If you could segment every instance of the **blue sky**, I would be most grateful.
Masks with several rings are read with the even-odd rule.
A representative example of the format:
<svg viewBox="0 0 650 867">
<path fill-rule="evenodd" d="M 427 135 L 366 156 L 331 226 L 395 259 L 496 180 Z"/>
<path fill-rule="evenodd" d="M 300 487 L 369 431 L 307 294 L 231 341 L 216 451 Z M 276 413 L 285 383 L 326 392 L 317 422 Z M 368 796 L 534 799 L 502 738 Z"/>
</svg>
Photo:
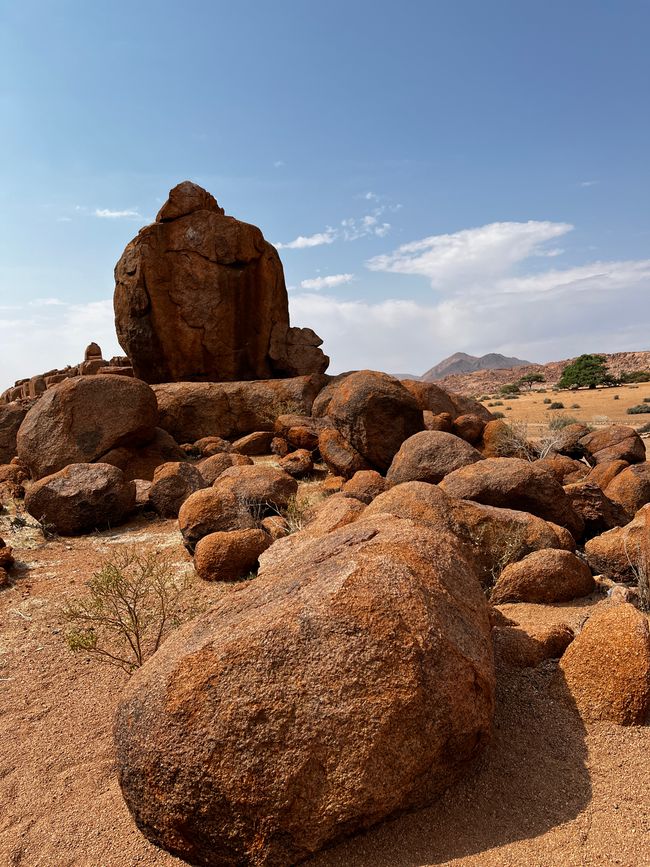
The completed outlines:
<svg viewBox="0 0 650 867">
<path fill-rule="evenodd" d="M 258 225 L 281 250 L 294 324 L 311 326 L 323 336 L 335 371 L 364 366 L 419 374 L 449 353 L 499 351 L 541 361 L 592 351 L 646 349 L 650 302 L 650 113 L 648 109 L 650 6 L 647 2 L 484 0 L 308 3 L 304 0 L 220 2 L 89 2 L 0 1 L 0 103 L 3 121 L 0 155 L 0 384 L 79 360 L 86 342 L 98 339 L 108 356 L 119 352 L 111 324 L 112 270 L 125 244 L 154 216 L 170 187 L 188 177 L 209 189 L 228 213 Z"/>
</svg>

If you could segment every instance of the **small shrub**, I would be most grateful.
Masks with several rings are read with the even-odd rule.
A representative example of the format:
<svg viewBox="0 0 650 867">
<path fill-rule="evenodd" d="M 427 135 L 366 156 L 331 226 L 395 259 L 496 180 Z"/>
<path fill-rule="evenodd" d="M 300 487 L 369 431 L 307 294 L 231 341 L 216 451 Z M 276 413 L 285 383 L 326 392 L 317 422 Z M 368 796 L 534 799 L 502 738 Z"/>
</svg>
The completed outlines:
<svg viewBox="0 0 650 867">
<path fill-rule="evenodd" d="M 634 415 L 637 414 L 643 414 L 650 413 L 650 405 L 646 403 L 628 407 L 625 413 Z"/>
<path fill-rule="evenodd" d="M 552 402 L 550 398 L 544 398 L 543 400 L 543 404 L 551 404 L 551 402 Z"/>
<path fill-rule="evenodd" d="M 580 407 L 580 405 L 576 403 L 574 403 L 570 405 L 571 410 L 572 409 L 579 409 Z"/>
<path fill-rule="evenodd" d="M 549 404 L 548 408 L 549 410 L 553 410 L 564 409 L 564 405 L 562 402 L 558 401 L 554 401 Z"/>
<path fill-rule="evenodd" d="M 507 406 L 505 407 L 506 411 L 511 411 L 512 409 L 512 407 L 511 406 Z"/>
<path fill-rule="evenodd" d="M 513 395 L 509 395 L 508 398 L 511 402 L 512 401 L 520 399 L 520 395 L 516 394 L 511 394 Z"/>
<path fill-rule="evenodd" d="M 633 383 L 646 382 L 650 381 L 650 371 L 643 371 L 625 372 L 620 376 L 619 381 L 624 384 Z"/>
<path fill-rule="evenodd" d="M 168 633 L 181 622 L 181 595 L 188 585 L 187 573 L 177 578 L 174 568 L 165 556 L 153 551 L 139 555 L 134 547 L 118 552 L 104 562 L 88 583 L 88 595 L 70 600 L 63 610 L 63 617 L 70 625 L 66 638 L 71 651 L 87 653 L 99 660 L 116 666 L 129 674 L 141 666 L 158 648 Z"/>
<path fill-rule="evenodd" d="M 637 433 L 641 434 L 646 433 L 650 433 L 650 422 L 646 422 L 646 423 L 641 426 L 641 427 L 637 429 Z"/>
<path fill-rule="evenodd" d="M 497 411 L 493 413 L 492 414 L 493 419 L 501 419 L 505 418 L 505 414 L 503 412 Z"/>
<path fill-rule="evenodd" d="M 516 383 L 511 383 L 503 386 L 499 389 L 499 394 L 503 396 L 508 396 L 520 393 L 519 392 L 519 385 Z"/>
<path fill-rule="evenodd" d="M 479 401 L 483 402 L 488 400 L 490 399 L 490 395 L 482 395 L 479 399 Z"/>
<path fill-rule="evenodd" d="M 487 402 L 487 407 L 493 407 L 495 404 L 493 402 L 489 402 L 488 404 Z"/>
<path fill-rule="evenodd" d="M 644 403 L 650 403 L 650 397 L 644 397 L 643 400 Z"/>
<path fill-rule="evenodd" d="M 549 430 L 554 431 L 562 430 L 569 425 L 579 423 L 578 419 L 572 416 L 565 414 L 560 414 L 549 420 L 548 426 Z"/>
<path fill-rule="evenodd" d="M 545 394 L 547 393 L 547 389 L 546 388 L 543 388 L 539 389 L 535 389 L 536 393 L 541 394 Z"/>
<path fill-rule="evenodd" d="M 503 401 L 499 401 L 501 400 L 493 402 L 492 406 L 503 406 Z"/>
<path fill-rule="evenodd" d="M 613 400 L 620 400 L 620 395 L 616 394 L 618 395 L 614 395 Z"/>
</svg>

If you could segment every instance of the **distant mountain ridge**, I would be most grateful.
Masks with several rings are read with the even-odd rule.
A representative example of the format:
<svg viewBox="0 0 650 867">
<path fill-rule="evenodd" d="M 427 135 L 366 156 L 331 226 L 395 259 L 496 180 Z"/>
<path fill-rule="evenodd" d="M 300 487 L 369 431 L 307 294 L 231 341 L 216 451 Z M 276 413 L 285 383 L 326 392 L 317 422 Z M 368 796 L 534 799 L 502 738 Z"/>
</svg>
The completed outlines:
<svg viewBox="0 0 650 867">
<path fill-rule="evenodd" d="M 489 353 L 479 357 L 474 356 L 461 352 L 457 352 L 435 365 L 420 377 L 422 381 L 431 381 L 438 380 L 451 375 L 467 374 L 482 370 L 507 369 L 530 366 L 531 362 L 513 357 L 508 357 L 498 353 Z"/>
</svg>

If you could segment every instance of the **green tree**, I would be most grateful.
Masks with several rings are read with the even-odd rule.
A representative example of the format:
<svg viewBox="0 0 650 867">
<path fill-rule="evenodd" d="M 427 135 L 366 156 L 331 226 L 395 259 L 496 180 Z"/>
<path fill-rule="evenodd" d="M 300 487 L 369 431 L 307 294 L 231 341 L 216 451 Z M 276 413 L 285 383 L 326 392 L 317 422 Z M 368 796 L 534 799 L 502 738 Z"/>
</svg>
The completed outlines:
<svg viewBox="0 0 650 867">
<path fill-rule="evenodd" d="M 616 381 L 607 370 L 605 356 L 596 354 L 584 354 L 565 367 L 558 384 L 560 388 L 575 388 L 586 387 L 593 389 L 600 385 L 610 386 L 615 385 Z"/>
<path fill-rule="evenodd" d="M 512 384 L 507 384 L 501 387 L 499 391 L 500 395 L 504 396 L 516 394 L 519 394 L 519 386 L 515 383 L 510 383 Z"/>
<path fill-rule="evenodd" d="M 541 383 L 545 382 L 545 378 L 543 374 L 538 372 L 531 372 L 523 376 L 518 380 L 517 385 L 525 387 L 527 386 L 529 390 L 532 389 L 532 385 L 536 383 Z"/>
</svg>

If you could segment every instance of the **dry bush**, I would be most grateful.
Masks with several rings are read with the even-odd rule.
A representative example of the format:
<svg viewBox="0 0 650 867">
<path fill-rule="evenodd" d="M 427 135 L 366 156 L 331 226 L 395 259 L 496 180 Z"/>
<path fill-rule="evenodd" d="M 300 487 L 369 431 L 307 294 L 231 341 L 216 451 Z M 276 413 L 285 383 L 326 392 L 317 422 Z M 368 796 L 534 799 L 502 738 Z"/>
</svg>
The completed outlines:
<svg viewBox="0 0 650 867">
<path fill-rule="evenodd" d="M 65 636 L 72 651 L 88 653 L 96 659 L 116 666 L 130 674 L 144 663 L 158 648 L 168 633 L 178 625 L 182 620 L 181 598 L 189 583 L 188 572 L 178 575 L 175 568 L 165 555 L 152 551 L 139 554 L 133 546 L 113 554 L 89 580 L 87 596 L 71 599 L 63 609 L 63 617 L 70 626 Z"/>
<path fill-rule="evenodd" d="M 650 516 L 646 515 L 645 520 L 645 532 L 644 537 L 646 541 L 646 545 L 642 548 L 640 543 L 636 543 L 636 557 L 633 559 L 630 555 L 628 544 L 629 540 L 629 531 L 623 536 L 624 549 L 627 560 L 636 578 L 639 600 L 640 609 L 646 612 L 650 612 L 650 562 L 648 536 L 650 532 Z"/>
</svg>

